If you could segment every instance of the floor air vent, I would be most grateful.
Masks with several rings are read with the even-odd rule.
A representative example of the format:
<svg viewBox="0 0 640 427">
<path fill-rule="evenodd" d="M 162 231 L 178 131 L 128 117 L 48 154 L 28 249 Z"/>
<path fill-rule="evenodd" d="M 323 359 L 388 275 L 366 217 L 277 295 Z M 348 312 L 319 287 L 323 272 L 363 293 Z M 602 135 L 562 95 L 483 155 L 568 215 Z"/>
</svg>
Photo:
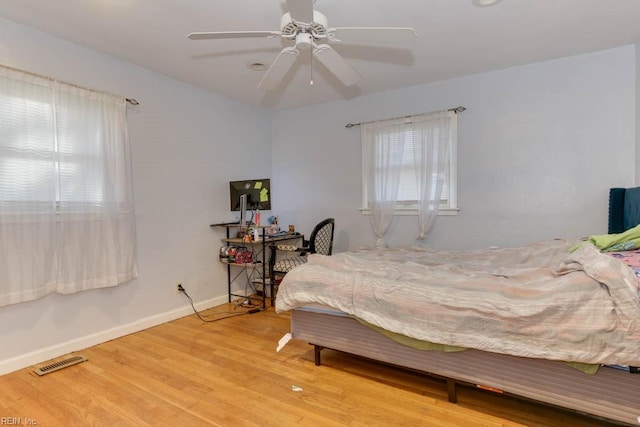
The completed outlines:
<svg viewBox="0 0 640 427">
<path fill-rule="evenodd" d="M 73 356 L 60 361 L 56 362 L 34 369 L 35 373 L 41 376 L 82 362 L 89 360 L 86 357 L 79 355 L 77 356 Z"/>
</svg>

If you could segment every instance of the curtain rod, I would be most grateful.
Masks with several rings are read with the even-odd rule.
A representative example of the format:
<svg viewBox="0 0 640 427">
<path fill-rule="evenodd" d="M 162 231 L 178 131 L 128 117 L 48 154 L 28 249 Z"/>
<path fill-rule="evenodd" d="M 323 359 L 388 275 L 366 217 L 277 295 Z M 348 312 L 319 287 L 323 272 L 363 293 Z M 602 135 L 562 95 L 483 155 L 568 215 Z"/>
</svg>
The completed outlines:
<svg viewBox="0 0 640 427">
<path fill-rule="evenodd" d="M 94 92 L 102 93 L 97 90 L 84 87 L 74 84 L 58 80 L 50 77 L 35 73 L 0 64 L 3 67 L 9 70 L 15 71 L 23 73 L 50 81 L 56 81 L 77 88 Z M 126 98 L 122 97 L 129 103 L 132 105 L 140 105 L 138 101 L 134 98 Z"/>
<path fill-rule="evenodd" d="M 376 122 L 377 120 L 376 121 L 372 121 L 355 123 L 349 123 L 344 126 L 349 129 L 353 127 Z M 457 113 L 458 113 L 462 112 L 466 110 L 466 107 L 460 106 L 457 107 L 448 109 L 447 111 L 451 111 Z M 403 116 L 401 117 L 397 117 L 389 119 L 380 119 L 383 120 L 392 120 L 404 118 L 411 118 L 414 116 Z"/>
</svg>

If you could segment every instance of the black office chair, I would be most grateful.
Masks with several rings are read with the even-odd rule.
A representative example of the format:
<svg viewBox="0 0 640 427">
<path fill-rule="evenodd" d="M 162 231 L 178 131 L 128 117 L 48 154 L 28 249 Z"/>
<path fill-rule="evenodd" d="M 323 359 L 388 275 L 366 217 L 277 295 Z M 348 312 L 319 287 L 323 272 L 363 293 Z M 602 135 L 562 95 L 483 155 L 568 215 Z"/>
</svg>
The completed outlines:
<svg viewBox="0 0 640 427">
<path fill-rule="evenodd" d="M 312 231 L 309 240 L 303 240 L 303 246 L 299 247 L 286 245 L 270 245 L 269 268 L 270 284 L 273 298 L 275 288 L 286 274 L 294 268 L 307 262 L 307 255 L 316 253 L 323 255 L 331 255 L 332 251 L 335 221 L 334 218 L 328 218 L 317 224 Z M 283 257 L 278 257 L 279 252 L 288 255 Z"/>
</svg>

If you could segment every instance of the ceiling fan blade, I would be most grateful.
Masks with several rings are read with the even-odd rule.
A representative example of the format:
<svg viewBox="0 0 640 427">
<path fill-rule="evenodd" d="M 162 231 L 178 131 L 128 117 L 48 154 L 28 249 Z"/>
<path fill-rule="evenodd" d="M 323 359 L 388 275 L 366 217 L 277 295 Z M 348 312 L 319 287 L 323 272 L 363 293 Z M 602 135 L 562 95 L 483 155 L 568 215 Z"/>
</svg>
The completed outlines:
<svg viewBox="0 0 640 427">
<path fill-rule="evenodd" d="M 340 28 L 334 28 L 329 30 L 331 40 L 340 42 L 346 44 L 356 44 L 379 45 L 405 47 L 411 46 L 417 37 L 415 30 L 411 28 L 375 27 L 344 27 Z"/>
<path fill-rule="evenodd" d="M 328 45 L 323 44 L 315 46 L 313 53 L 318 60 L 320 62 L 340 80 L 344 85 L 349 86 L 353 85 L 361 79 L 361 75 L 340 55 L 332 48 Z"/>
<path fill-rule="evenodd" d="M 277 31 L 232 31 L 228 32 L 196 32 L 190 33 L 187 37 L 192 40 L 224 39 L 241 38 L 262 38 L 277 37 L 281 35 L 281 33 Z"/>
<path fill-rule="evenodd" d="M 313 0 L 287 0 L 287 8 L 290 14 L 291 18 L 298 22 L 309 23 L 309 24 L 313 22 Z"/>
<path fill-rule="evenodd" d="M 278 55 L 275 60 L 262 79 L 258 86 L 261 90 L 270 91 L 276 89 L 279 85 L 295 61 L 299 52 L 295 47 L 285 47 Z"/>
</svg>

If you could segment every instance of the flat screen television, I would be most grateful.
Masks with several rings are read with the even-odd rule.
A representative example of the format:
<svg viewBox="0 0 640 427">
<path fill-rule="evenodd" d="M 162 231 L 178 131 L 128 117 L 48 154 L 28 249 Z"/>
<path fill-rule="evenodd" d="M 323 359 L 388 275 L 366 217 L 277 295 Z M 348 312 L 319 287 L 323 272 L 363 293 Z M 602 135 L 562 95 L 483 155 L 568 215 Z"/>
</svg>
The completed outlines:
<svg viewBox="0 0 640 427">
<path fill-rule="evenodd" d="M 267 179 L 257 179 L 237 181 L 230 181 L 230 211 L 241 211 L 242 209 L 240 198 L 241 195 L 246 195 L 246 209 L 250 209 L 271 210 L 271 202 L 270 179 L 266 178 Z"/>
</svg>

